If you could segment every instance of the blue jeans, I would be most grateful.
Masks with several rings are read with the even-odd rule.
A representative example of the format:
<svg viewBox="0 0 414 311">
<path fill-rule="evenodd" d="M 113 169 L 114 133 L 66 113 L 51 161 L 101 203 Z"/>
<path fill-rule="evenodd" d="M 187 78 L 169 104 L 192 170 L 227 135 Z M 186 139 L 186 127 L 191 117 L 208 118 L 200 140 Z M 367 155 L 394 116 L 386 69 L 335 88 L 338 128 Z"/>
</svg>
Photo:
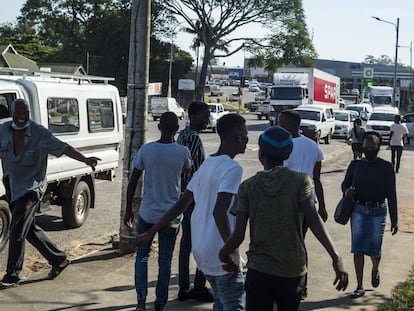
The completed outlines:
<svg viewBox="0 0 414 311">
<path fill-rule="evenodd" d="M 168 226 L 158 232 L 158 241 L 159 245 L 158 256 L 158 264 L 159 268 L 156 289 L 156 296 L 155 305 L 165 305 L 168 300 L 168 289 L 170 280 L 171 264 L 177 233 L 178 235 L 179 228 L 172 228 Z M 137 249 L 135 265 L 135 285 L 137 296 L 137 300 L 141 301 L 145 301 L 147 296 L 148 276 L 148 260 L 153 240 L 152 240 L 145 244 L 138 246 Z M 141 217 L 139 217 L 137 227 L 138 235 L 146 232 L 154 225 L 144 221 Z"/>
<path fill-rule="evenodd" d="M 245 299 L 244 294 L 244 279 L 243 275 L 240 271 L 237 276 L 233 278 L 229 278 L 228 274 L 217 276 L 206 275 L 206 279 L 208 280 L 213 290 L 214 301 L 213 306 L 213 311 L 244 311 L 244 303 Z"/>
</svg>

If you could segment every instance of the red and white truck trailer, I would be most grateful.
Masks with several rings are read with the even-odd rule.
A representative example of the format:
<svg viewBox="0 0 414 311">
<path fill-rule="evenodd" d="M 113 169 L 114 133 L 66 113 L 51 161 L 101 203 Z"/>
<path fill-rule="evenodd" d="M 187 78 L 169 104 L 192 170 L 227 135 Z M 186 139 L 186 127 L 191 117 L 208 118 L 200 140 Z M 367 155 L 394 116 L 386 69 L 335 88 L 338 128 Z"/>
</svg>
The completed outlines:
<svg viewBox="0 0 414 311">
<path fill-rule="evenodd" d="M 271 88 L 269 100 L 271 107 L 269 117 L 270 124 L 274 126 L 277 122 L 278 116 L 281 111 L 287 109 L 293 109 L 301 105 L 308 104 L 319 104 L 328 105 L 334 109 L 339 108 L 340 86 L 340 78 L 324 71 L 314 68 L 306 68 L 284 67 L 278 69 L 273 76 L 273 84 Z"/>
</svg>

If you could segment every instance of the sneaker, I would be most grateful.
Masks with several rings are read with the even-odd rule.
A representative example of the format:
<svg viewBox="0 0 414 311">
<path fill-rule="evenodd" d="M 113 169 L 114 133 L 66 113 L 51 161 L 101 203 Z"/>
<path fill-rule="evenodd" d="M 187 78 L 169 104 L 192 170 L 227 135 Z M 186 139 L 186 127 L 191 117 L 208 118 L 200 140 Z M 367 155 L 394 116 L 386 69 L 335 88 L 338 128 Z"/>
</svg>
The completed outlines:
<svg viewBox="0 0 414 311">
<path fill-rule="evenodd" d="M 136 308 L 135 311 L 146 311 L 146 303 L 147 302 L 138 300 L 138 303 Z"/>
<path fill-rule="evenodd" d="M 185 301 L 192 298 L 191 295 L 191 290 L 187 289 L 180 289 L 178 293 L 178 301 Z"/>
<path fill-rule="evenodd" d="M 302 300 L 306 299 L 308 295 L 307 288 L 303 288 L 301 292 L 301 300 Z"/>
<path fill-rule="evenodd" d="M 206 287 L 201 287 L 203 288 L 192 288 L 190 291 L 190 298 L 200 301 L 205 302 L 214 302 L 214 298 L 212 294 Z"/>
<path fill-rule="evenodd" d="M 15 287 L 19 286 L 20 282 L 20 280 L 19 279 L 15 279 L 9 278 L 6 276 L 0 281 L 0 289 L 6 289 Z"/>
<path fill-rule="evenodd" d="M 65 259 L 58 265 L 52 266 L 52 268 L 48 275 L 49 280 L 50 279 L 53 279 L 60 275 L 60 274 L 70 263 L 71 262 L 67 259 Z"/>
</svg>

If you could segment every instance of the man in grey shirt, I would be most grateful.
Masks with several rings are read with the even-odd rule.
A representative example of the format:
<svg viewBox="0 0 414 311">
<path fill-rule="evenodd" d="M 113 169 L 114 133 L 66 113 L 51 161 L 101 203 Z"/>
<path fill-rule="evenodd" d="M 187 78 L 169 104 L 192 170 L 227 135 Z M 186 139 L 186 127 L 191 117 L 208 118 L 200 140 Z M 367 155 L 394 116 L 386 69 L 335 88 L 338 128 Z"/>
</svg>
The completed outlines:
<svg viewBox="0 0 414 311">
<path fill-rule="evenodd" d="M 48 278 L 54 279 L 70 264 L 66 254 L 58 248 L 35 222 L 35 214 L 39 203 L 47 187 L 46 174 L 48 153 L 58 157 L 64 154 L 72 158 L 82 162 L 94 169 L 99 159 L 95 157 L 85 157 L 71 146 L 59 140 L 47 129 L 29 119 L 29 108 L 24 99 L 16 99 L 11 103 L 12 121 L 5 122 L 0 130 L 0 150 L 3 172 L 3 181 L 6 191 L 12 216 L 10 228 L 8 261 L 6 274 L 0 282 L 0 289 L 10 288 L 19 285 L 20 279 L 19 275 L 22 270 L 24 257 L 25 243 L 26 238 L 47 260 L 52 267 Z"/>
</svg>

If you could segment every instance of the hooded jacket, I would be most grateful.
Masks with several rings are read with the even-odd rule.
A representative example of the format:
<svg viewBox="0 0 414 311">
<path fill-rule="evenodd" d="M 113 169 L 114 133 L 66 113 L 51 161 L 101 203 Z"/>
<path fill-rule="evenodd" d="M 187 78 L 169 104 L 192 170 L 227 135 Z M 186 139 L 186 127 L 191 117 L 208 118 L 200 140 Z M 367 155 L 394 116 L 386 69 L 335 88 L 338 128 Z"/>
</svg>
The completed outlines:
<svg viewBox="0 0 414 311">
<path fill-rule="evenodd" d="M 248 259 L 247 267 L 261 272 L 280 277 L 294 278 L 306 275 L 306 255 L 302 230 L 304 214 L 301 204 L 304 200 L 312 199 L 312 185 L 310 177 L 304 173 L 295 172 L 285 167 L 277 167 L 270 170 L 261 171 L 241 184 L 238 193 L 232 212 L 236 213 L 247 213 L 249 218 L 250 232 L 250 245 L 247 253 Z"/>
</svg>

